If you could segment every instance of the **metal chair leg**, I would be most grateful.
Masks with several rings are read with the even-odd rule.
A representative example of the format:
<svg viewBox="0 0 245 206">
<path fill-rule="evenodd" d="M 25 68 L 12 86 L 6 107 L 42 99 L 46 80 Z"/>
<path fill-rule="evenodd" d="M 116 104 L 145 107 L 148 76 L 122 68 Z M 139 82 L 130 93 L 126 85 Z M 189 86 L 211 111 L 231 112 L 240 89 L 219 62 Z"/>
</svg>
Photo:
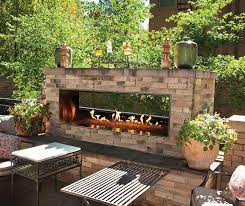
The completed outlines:
<svg viewBox="0 0 245 206">
<path fill-rule="evenodd" d="M 14 198 L 14 175 L 12 172 L 11 177 L 11 199 L 13 202 Z"/>
<path fill-rule="evenodd" d="M 55 176 L 55 190 L 58 191 L 58 182 L 57 173 Z"/>
<path fill-rule="evenodd" d="M 81 180 L 82 178 L 82 163 L 79 168 L 80 178 Z"/>
<path fill-rule="evenodd" d="M 86 206 L 90 206 L 89 200 L 88 202 L 85 198 L 82 198 L 82 206 L 84 204 Z"/>
<path fill-rule="evenodd" d="M 39 181 L 37 181 L 36 184 L 36 196 L 37 206 L 39 206 Z"/>
</svg>

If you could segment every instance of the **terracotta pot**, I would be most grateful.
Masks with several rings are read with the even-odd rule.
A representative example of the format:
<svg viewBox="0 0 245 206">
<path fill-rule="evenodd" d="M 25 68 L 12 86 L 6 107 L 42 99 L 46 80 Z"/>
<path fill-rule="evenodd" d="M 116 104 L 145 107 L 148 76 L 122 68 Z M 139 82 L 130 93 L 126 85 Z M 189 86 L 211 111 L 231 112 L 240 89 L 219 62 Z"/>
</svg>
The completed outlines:
<svg viewBox="0 0 245 206">
<path fill-rule="evenodd" d="M 30 128 L 27 129 L 24 125 L 22 121 L 18 120 L 17 122 L 16 120 L 16 134 L 20 136 L 29 136 L 36 135 L 42 133 L 44 133 L 46 130 L 46 123 L 45 119 L 35 118 L 33 118 L 30 123 L 31 124 Z"/>
<path fill-rule="evenodd" d="M 28 131 L 25 127 L 21 121 L 16 121 L 16 127 L 15 125 L 16 134 L 20 136 L 29 136 L 29 132 Z"/>
<path fill-rule="evenodd" d="M 183 152 L 184 156 L 187 161 L 189 167 L 193 169 L 200 170 L 205 170 L 209 169 L 210 166 L 215 160 L 216 159 L 219 152 L 219 146 L 218 144 L 214 145 L 214 146 L 213 150 L 210 150 L 210 149 L 206 151 L 203 150 L 204 144 L 204 143 L 192 139 L 188 142 L 185 142 L 183 145 Z"/>
</svg>

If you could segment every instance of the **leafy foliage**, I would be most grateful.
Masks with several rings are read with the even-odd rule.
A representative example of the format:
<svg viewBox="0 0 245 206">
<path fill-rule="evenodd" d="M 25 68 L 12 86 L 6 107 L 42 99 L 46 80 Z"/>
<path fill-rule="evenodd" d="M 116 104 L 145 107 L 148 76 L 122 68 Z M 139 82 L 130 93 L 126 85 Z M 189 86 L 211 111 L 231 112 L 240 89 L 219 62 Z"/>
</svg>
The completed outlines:
<svg viewBox="0 0 245 206">
<path fill-rule="evenodd" d="M 45 118 L 47 118 L 47 120 L 50 116 L 47 105 L 44 105 L 36 102 L 30 101 L 22 101 L 21 103 L 17 104 L 12 108 L 9 109 L 11 115 L 13 115 L 15 119 L 15 121 L 21 121 L 25 127 L 25 128 L 30 129 L 33 125 L 33 121 L 31 120 L 41 120 L 41 121 Z"/>
<path fill-rule="evenodd" d="M 125 40 L 129 41 L 133 50 L 133 55 L 129 58 L 129 62 L 139 62 L 135 67 L 160 68 L 162 43 L 165 38 L 169 38 L 173 45 L 187 35 L 199 44 L 199 57 L 198 69 L 210 70 L 218 72 L 216 107 L 219 112 L 225 108 L 233 108 L 228 112 L 241 111 L 244 106 L 244 57 L 236 61 L 233 57 L 217 56 L 220 52 L 220 46 L 229 45 L 239 40 L 238 33 L 244 31 L 244 14 L 234 15 L 230 12 L 225 14 L 224 10 L 233 0 L 197 0 L 192 3 L 193 11 L 180 12 L 168 19 L 177 25 L 169 29 L 164 28 L 160 31 L 145 31 L 141 25 L 146 17 L 151 17 L 149 10 L 150 6 L 145 5 L 144 0 L 130 0 L 126 1 L 114 0 L 101 0 L 97 3 L 86 0 L 82 1 L 74 0 L 45 0 L 41 1 L 35 0 L 5 0 L 0 3 L 1 9 L 0 34 L 0 72 L 13 78 L 15 83 L 16 89 L 14 96 L 20 98 L 33 98 L 38 96 L 43 78 L 42 71 L 44 67 L 54 67 L 54 49 L 60 44 L 66 43 L 73 48 L 73 67 L 89 67 L 99 61 L 95 56 L 95 49 L 101 49 L 104 53 L 102 61 L 108 61 L 109 56 L 106 52 L 106 44 L 108 40 L 112 41 L 113 47 L 112 60 L 118 62 L 125 61 L 122 45 Z M 113 67 L 122 67 L 126 64 L 120 64 Z M 108 63 L 101 66 L 107 67 Z M 223 102 L 228 102 L 225 106 Z"/>
<path fill-rule="evenodd" d="M 215 110 L 227 116 L 239 111 L 239 113 L 244 114 L 245 113 L 244 109 L 245 107 L 244 102 L 245 100 L 244 69 L 245 60 L 243 56 L 237 60 L 231 56 L 218 55 L 221 53 L 221 49 L 225 46 L 230 46 L 239 41 L 239 33 L 244 31 L 245 27 L 245 14 L 235 15 L 231 12 L 225 12 L 226 7 L 233 1 L 231 0 L 197 0 L 192 2 L 193 11 L 180 12 L 176 15 L 171 16 L 167 21 L 176 23 L 176 26 L 169 29 L 167 33 L 173 45 L 178 41 L 180 41 L 184 36 L 188 36 L 198 44 L 199 55 L 199 59 L 196 67 L 201 70 L 209 70 L 214 71 L 218 74 L 216 87 Z"/>
<path fill-rule="evenodd" d="M 16 46 L 11 53 L 6 54 L 7 58 L 1 59 L 0 68 L 1 72 L 4 72 L 12 77 L 16 86 L 16 90 L 14 96 L 20 98 L 33 98 L 38 96 L 43 78 L 42 69 L 45 67 L 54 67 L 54 49 L 60 44 L 66 43 L 74 50 L 73 59 L 73 67 L 89 67 L 99 59 L 95 57 L 94 53 L 97 48 L 102 49 L 104 54 L 106 54 L 106 41 L 111 40 L 113 44 L 113 57 L 114 61 L 125 61 L 122 48 L 122 45 L 125 40 L 129 41 L 135 54 L 128 60 L 141 63 L 140 64 L 144 66 L 158 67 L 160 65 L 162 36 L 160 32 L 154 32 L 150 33 L 144 30 L 141 24 L 147 16 L 150 16 L 149 9 L 145 4 L 144 0 L 133 0 L 122 2 L 118 0 L 109 1 L 105 0 L 98 3 L 86 1 L 82 2 L 75 0 L 59 0 L 55 1 L 47 0 L 42 1 L 28 0 L 31 7 L 30 11 L 18 14 L 13 17 L 18 23 L 18 27 L 12 26 L 15 23 L 4 25 L 15 35 L 5 41 L 10 45 L 15 44 Z M 104 60 L 108 60 L 108 55 L 103 55 Z M 7 0 L 13 5 L 13 0 Z M 10 11 L 14 9 L 8 5 Z M 24 6 L 21 1 L 20 6 Z"/>
<path fill-rule="evenodd" d="M 46 0 L 41 2 L 36 0 L 33 4 L 33 11 L 31 14 L 21 15 L 18 19 L 19 25 L 15 37 L 15 42 L 18 46 L 18 54 L 15 60 L 10 61 L 5 65 L 5 69 L 9 70 L 13 77 L 16 88 L 15 97 L 22 98 L 28 97 L 29 98 L 36 97 L 40 90 L 40 86 L 43 80 L 43 76 L 42 71 L 45 66 L 54 66 L 54 51 L 58 44 L 67 42 L 72 48 L 73 46 L 75 52 L 73 61 L 75 66 L 79 64 L 85 66 L 87 62 L 86 54 L 82 48 L 85 44 L 83 36 L 83 23 L 80 14 L 80 10 L 78 2 L 76 0 L 72 0 L 62 1 L 64 0 L 52 1 Z"/>
<path fill-rule="evenodd" d="M 179 139 L 177 145 L 181 145 L 185 142 L 190 140 L 191 139 L 195 139 L 196 141 L 203 142 L 204 146 L 203 150 L 206 151 L 210 149 L 211 150 L 212 150 L 215 144 L 219 144 L 223 146 L 223 150 L 225 151 L 231 147 L 233 143 L 237 140 L 237 135 L 235 131 L 227 124 L 227 120 L 223 119 L 217 114 L 212 115 L 208 114 L 200 114 L 191 120 L 185 122 L 182 127 L 179 133 Z"/>
<path fill-rule="evenodd" d="M 117 93 L 103 92 L 79 92 L 80 105 L 87 107 L 93 107 L 103 109 L 108 109 L 127 112 L 133 112 L 143 114 L 150 114 L 157 115 L 161 116 L 169 114 L 169 96 L 163 95 L 156 95 L 136 94 L 138 93 L 132 94 Z"/>
<path fill-rule="evenodd" d="M 113 54 L 112 58 L 114 62 L 125 62 L 125 57 L 123 53 L 123 42 L 128 40 L 133 50 L 133 54 L 128 61 L 136 63 L 143 66 L 159 67 L 161 55 L 162 35 L 160 32 L 149 32 L 143 29 L 142 24 L 146 18 L 152 16 L 149 12 L 150 6 L 147 7 L 144 0 L 129 0 L 125 1 L 117 0 L 103 0 L 98 2 L 85 1 L 83 2 L 84 16 L 84 26 L 88 44 L 92 59 L 94 64 L 99 60 L 95 58 L 94 52 L 97 48 L 103 51 L 103 60 L 108 62 L 109 56 L 106 52 L 106 43 L 110 40 L 113 46 Z M 126 65 L 113 65 L 116 67 L 122 67 Z"/>
<path fill-rule="evenodd" d="M 216 56 L 220 52 L 219 49 L 222 46 L 229 45 L 233 43 L 238 42 L 239 38 L 238 33 L 244 31 L 245 25 L 245 14 L 235 15 L 232 12 L 224 13 L 224 9 L 233 1 L 231 0 L 199 0 L 191 2 L 193 9 L 186 12 L 178 12 L 178 14 L 172 16 L 167 20 L 168 22 L 173 21 L 178 25 L 176 27 L 170 28 L 170 38 L 174 45 L 177 41 L 181 40 L 183 36 L 187 36 L 194 40 L 198 44 L 199 50 L 199 55 L 204 56 Z"/>
<path fill-rule="evenodd" d="M 23 1 L 19 0 L 14 1 L 12 0 L 1 0 L 0 3 L 1 16 L 0 25 L 0 45 L 1 43 L 0 52 L 0 70 L 2 75 L 4 74 L 6 75 L 11 74 L 11 70 L 9 70 L 8 66 L 8 62 L 16 61 L 16 58 L 18 54 L 18 46 L 15 42 L 16 32 L 18 28 L 19 24 L 18 17 L 21 15 L 27 15 L 31 13 L 33 8 L 32 4 L 32 0 L 27 0 Z M 7 70 L 6 68 L 7 65 Z"/>
<path fill-rule="evenodd" d="M 202 70 L 209 70 L 217 72 L 216 91 L 216 103 L 215 107 L 217 112 L 219 112 L 224 115 L 229 116 L 233 114 L 238 112 L 241 114 L 245 114 L 245 56 L 236 59 L 232 56 L 219 55 L 216 57 L 199 59 L 198 68 Z"/>
</svg>

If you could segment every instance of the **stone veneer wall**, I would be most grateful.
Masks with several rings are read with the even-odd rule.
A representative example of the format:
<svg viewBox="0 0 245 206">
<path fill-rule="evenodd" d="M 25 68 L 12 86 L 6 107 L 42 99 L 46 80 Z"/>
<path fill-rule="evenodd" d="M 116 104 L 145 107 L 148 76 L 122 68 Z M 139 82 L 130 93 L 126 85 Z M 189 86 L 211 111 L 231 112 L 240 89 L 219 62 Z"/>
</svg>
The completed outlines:
<svg viewBox="0 0 245 206">
<path fill-rule="evenodd" d="M 181 171 L 177 170 L 170 170 L 168 174 L 160 179 L 155 185 L 142 196 L 136 200 L 136 205 L 145 205 L 149 206 L 153 205 L 164 206 L 189 206 L 190 202 L 191 192 L 193 188 L 200 185 L 204 178 L 203 175 L 190 172 Z M 104 168 L 112 165 L 121 160 L 121 159 L 103 155 L 85 152 L 83 154 L 83 167 L 82 171 L 84 176 L 90 175 Z M 69 184 L 79 179 L 79 169 L 73 169 L 58 175 L 58 179 Z M 215 183 L 215 179 L 210 179 L 206 186 L 211 188 Z"/>
<path fill-rule="evenodd" d="M 46 76 L 45 87 L 46 99 L 50 106 L 52 114 L 48 128 L 48 132 L 52 134 L 64 136 L 80 140 L 129 148 L 142 151 L 159 154 L 174 156 L 181 156 L 176 146 L 176 136 L 185 119 L 189 118 L 194 114 L 202 109 L 206 105 L 210 105 L 210 111 L 213 111 L 215 84 L 215 80 L 216 74 L 211 72 L 198 71 L 194 70 L 183 70 L 175 69 L 171 70 L 157 69 L 72 69 L 57 68 L 53 69 L 45 69 L 44 73 Z M 157 137 L 141 135 L 134 135 L 126 133 L 122 133 L 118 134 L 108 130 L 94 129 L 64 123 L 59 120 L 59 90 L 101 91 L 127 93 L 138 93 L 162 95 L 170 95 L 170 113 L 169 134 L 168 138 Z"/>
<path fill-rule="evenodd" d="M 238 134 L 238 140 L 230 150 L 228 150 L 224 157 L 223 170 L 230 173 L 234 172 L 235 168 L 239 165 L 245 165 L 245 116 L 243 115 L 233 115 L 233 116 L 229 118 L 229 123 L 231 127 L 235 129 Z M 225 187 L 229 180 L 229 178 L 223 177 L 222 185 L 221 185 L 223 189 Z"/>
</svg>

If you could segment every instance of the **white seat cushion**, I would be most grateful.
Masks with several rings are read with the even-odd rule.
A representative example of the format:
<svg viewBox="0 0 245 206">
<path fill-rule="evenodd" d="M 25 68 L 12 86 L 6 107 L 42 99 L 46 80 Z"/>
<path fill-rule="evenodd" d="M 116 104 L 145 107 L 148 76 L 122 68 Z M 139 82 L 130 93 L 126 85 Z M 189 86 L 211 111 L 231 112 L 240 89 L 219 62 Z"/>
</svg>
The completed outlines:
<svg viewBox="0 0 245 206">
<path fill-rule="evenodd" d="M 222 197 L 219 195 L 221 195 L 221 191 L 219 191 L 202 187 L 198 187 L 194 188 L 192 200 L 195 206 L 232 206 L 234 205 L 228 202 Z"/>
<path fill-rule="evenodd" d="M 0 162 L 0 178 L 2 176 L 6 176 L 11 174 L 11 162 L 10 161 L 6 161 L 4 162 Z"/>
<path fill-rule="evenodd" d="M 6 162 L 1 162 L 0 165 L 0 171 L 6 170 L 10 170 L 11 168 L 11 162 L 9 161 L 4 161 Z"/>
</svg>

